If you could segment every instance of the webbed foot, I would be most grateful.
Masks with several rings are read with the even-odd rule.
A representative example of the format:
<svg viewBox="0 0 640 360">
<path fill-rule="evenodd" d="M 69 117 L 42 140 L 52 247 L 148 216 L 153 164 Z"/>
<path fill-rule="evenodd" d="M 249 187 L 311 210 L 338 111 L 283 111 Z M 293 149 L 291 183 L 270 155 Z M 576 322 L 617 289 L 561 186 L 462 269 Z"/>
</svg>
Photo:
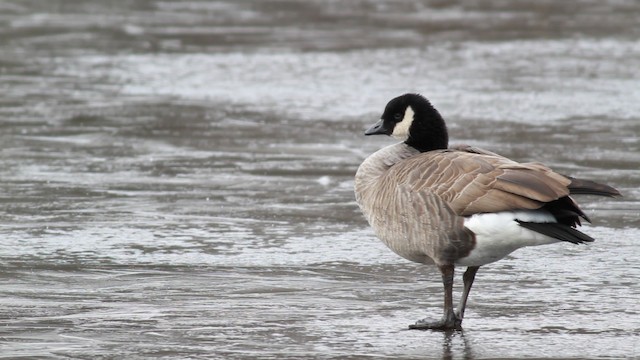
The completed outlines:
<svg viewBox="0 0 640 360">
<path fill-rule="evenodd" d="M 446 316 L 441 319 L 437 321 L 433 321 L 426 319 L 419 320 L 414 324 L 409 325 L 409 329 L 428 330 L 438 330 L 442 331 L 449 330 L 462 330 L 461 324 L 462 320 L 452 313 L 448 316 Z"/>
</svg>

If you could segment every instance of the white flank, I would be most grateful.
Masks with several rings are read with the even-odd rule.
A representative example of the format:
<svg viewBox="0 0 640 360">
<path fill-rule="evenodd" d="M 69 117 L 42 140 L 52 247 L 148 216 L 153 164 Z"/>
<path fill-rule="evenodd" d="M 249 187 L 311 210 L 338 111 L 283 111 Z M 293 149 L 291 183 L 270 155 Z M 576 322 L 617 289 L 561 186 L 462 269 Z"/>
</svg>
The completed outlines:
<svg viewBox="0 0 640 360">
<path fill-rule="evenodd" d="M 515 220 L 517 219 L 526 222 L 535 222 L 542 223 L 557 222 L 549 212 L 537 210 L 531 211 L 518 211 L 478 214 L 473 215 L 465 219 L 464 225 L 475 234 L 476 246 L 467 257 L 459 259 L 455 264 L 466 266 L 479 266 L 500 260 L 517 249 L 523 247 L 550 244 L 559 240 L 538 233 L 520 226 Z"/>
<path fill-rule="evenodd" d="M 409 105 L 406 110 L 402 121 L 398 122 L 395 126 L 391 136 L 399 140 L 404 141 L 408 140 L 409 134 L 409 129 L 414 119 L 414 112 Z"/>
</svg>

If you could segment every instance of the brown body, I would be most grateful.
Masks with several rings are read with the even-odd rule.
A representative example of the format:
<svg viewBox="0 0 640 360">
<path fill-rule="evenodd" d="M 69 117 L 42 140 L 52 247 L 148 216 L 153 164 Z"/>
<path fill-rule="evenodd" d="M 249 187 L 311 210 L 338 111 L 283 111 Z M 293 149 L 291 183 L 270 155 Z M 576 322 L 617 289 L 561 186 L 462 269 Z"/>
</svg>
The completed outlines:
<svg viewBox="0 0 640 360">
<path fill-rule="evenodd" d="M 468 255 L 475 246 L 475 235 L 464 226 L 464 218 L 474 214 L 491 213 L 521 209 L 539 210 L 546 204 L 568 196 L 570 192 L 571 179 L 556 173 L 540 163 L 519 163 L 493 153 L 472 147 L 460 146 L 421 153 L 405 143 L 398 143 L 384 148 L 373 154 L 363 162 L 356 173 L 355 182 L 356 201 L 378 237 L 397 254 L 409 260 L 422 263 L 451 264 Z M 580 213 L 573 212 L 572 216 L 576 218 Z M 576 205 L 568 197 L 571 205 Z"/>
</svg>

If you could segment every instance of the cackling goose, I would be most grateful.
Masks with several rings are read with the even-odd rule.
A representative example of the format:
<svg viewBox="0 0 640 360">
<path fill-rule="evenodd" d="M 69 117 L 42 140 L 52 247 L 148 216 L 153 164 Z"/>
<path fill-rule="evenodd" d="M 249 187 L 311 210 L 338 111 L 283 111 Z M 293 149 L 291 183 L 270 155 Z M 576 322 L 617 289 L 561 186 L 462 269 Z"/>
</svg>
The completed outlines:
<svg viewBox="0 0 640 360">
<path fill-rule="evenodd" d="M 619 192 L 610 186 L 560 175 L 540 163 L 519 163 L 491 152 L 468 146 L 449 147 L 447 130 L 443 118 L 427 99 L 417 94 L 406 94 L 389 101 L 380 120 L 366 131 L 365 135 L 386 134 L 402 141 L 371 154 L 358 168 L 355 178 L 355 192 L 357 203 L 377 236 L 392 250 L 406 259 L 420 263 L 437 265 L 441 271 L 444 288 L 444 315 L 441 320 L 433 322 L 423 319 L 408 327 L 412 329 L 460 329 L 469 292 L 479 267 L 500 260 L 520 247 L 549 244 L 562 241 L 578 244 L 593 241 L 591 237 L 577 230 L 581 219 L 590 220 L 569 195 L 580 194 L 619 196 Z M 453 309 L 452 290 L 454 266 L 466 266 L 463 293 L 456 312 Z"/>
</svg>

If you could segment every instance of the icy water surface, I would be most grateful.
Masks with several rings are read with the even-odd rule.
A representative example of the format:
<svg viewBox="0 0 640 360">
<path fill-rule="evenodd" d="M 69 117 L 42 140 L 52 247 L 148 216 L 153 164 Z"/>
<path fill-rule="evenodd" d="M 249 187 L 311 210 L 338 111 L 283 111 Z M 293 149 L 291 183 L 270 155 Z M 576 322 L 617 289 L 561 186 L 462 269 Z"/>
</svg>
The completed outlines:
<svg viewBox="0 0 640 360">
<path fill-rule="evenodd" d="M 640 180 L 640 6 L 634 1 L 526 2 L 479 1 L 465 5 L 442 2 L 388 1 L 136 1 L 4 1 L 0 10 L 0 358 L 353 359 L 455 359 L 540 358 L 631 359 L 640 357 L 640 262 L 639 250 Z M 621 199 L 579 198 L 594 223 L 584 230 L 598 240 L 587 246 L 564 244 L 519 250 L 506 260 L 481 268 L 469 302 L 464 333 L 407 331 L 407 325 L 424 316 L 440 317 L 442 297 L 438 270 L 407 262 L 390 252 L 376 239 L 356 207 L 352 191 L 354 170 L 367 155 L 393 140 L 361 136 L 390 98 L 411 90 L 428 96 L 448 121 L 452 140 L 483 147 L 522 161 L 541 161 L 561 172 L 612 184 L 626 196 Z"/>
</svg>

